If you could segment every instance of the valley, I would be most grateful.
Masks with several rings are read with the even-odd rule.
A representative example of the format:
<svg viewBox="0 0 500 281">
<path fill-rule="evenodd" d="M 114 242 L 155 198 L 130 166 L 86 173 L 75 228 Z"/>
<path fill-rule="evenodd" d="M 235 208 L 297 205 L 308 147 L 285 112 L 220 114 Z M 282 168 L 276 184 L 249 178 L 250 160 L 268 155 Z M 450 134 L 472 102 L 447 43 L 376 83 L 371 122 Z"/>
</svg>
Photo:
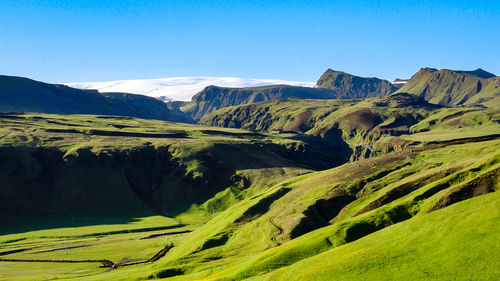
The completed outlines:
<svg viewBox="0 0 500 281">
<path fill-rule="evenodd" d="M 0 274 L 0 280 L 36 280 L 59 279 L 84 280 L 329 280 L 333 274 L 337 280 L 400 280 L 410 275 L 429 280 L 491 280 L 498 275 L 498 235 L 500 172 L 500 112 L 496 102 L 500 92 L 494 75 L 482 70 L 458 71 L 423 68 L 404 83 L 393 83 L 377 78 L 355 76 L 341 71 L 327 70 L 313 87 L 278 85 L 243 88 L 207 87 L 193 96 L 192 101 L 162 101 L 149 97 L 125 93 L 103 93 L 9 76 L 0 77 Z"/>
<path fill-rule="evenodd" d="M 209 280 L 318 280 L 334 274 L 341 279 L 398 278 L 407 274 L 426 274 L 434 279 L 448 279 L 460 266 L 462 258 L 468 260 L 469 270 L 462 275 L 488 279 L 497 274 L 495 258 L 498 227 L 493 222 L 499 218 L 498 194 L 500 171 L 500 111 L 478 107 L 447 107 L 431 104 L 421 98 L 406 94 L 394 94 L 386 97 L 347 100 L 281 99 L 224 108 L 204 116 L 199 125 L 104 115 L 62 115 L 31 113 L 3 113 L 0 117 L 1 129 L 0 150 L 2 191 L 1 195 L 0 280 L 43 280 L 51 278 L 90 280 L 140 280 L 144 279 Z M 444 235 L 449 236 L 448 249 L 461 259 L 448 259 L 446 250 L 429 255 L 414 253 L 431 251 Z M 468 235 L 479 235 L 478 244 L 460 242 Z M 403 271 L 394 269 L 394 261 L 409 264 Z M 441 264 L 448 274 L 439 275 L 434 263 Z M 492 257 L 486 266 L 477 255 Z M 421 248 L 406 252 L 418 243 Z M 150 262 L 160 252 L 165 255 Z M 331 260 L 333 265 L 318 265 Z M 406 237 L 401 245 L 393 244 Z"/>
<path fill-rule="evenodd" d="M 145 281 L 496 281 L 500 279 L 500 62 L 498 58 L 500 1 L 48 1 L 0 1 L 0 250 L 0 281 Z"/>
</svg>

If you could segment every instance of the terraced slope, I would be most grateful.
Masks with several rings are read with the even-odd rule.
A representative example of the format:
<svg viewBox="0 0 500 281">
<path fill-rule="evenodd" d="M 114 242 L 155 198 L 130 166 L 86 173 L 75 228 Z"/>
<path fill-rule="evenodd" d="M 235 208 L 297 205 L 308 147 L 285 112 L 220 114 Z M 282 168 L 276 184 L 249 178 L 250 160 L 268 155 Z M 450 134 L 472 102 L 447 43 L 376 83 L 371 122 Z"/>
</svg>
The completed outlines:
<svg viewBox="0 0 500 281">
<path fill-rule="evenodd" d="M 477 69 L 473 71 L 458 71 L 446 69 L 439 70 L 431 68 L 422 68 L 400 89 L 396 92 L 405 92 L 419 96 L 432 103 L 444 105 L 461 105 L 465 106 L 478 105 L 494 108 L 500 108 L 500 78 L 491 73 L 485 71 L 481 69 Z"/>
</svg>

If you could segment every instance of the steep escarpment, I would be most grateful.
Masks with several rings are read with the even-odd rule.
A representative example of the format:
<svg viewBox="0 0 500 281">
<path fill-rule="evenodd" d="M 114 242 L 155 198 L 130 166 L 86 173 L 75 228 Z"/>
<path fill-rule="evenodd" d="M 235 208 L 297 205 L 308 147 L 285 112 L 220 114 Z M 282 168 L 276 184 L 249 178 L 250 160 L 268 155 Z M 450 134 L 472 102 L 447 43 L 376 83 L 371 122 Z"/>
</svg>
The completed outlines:
<svg viewBox="0 0 500 281">
<path fill-rule="evenodd" d="M 184 120 L 175 114 L 171 114 L 164 103 L 156 99 L 147 96 L 119 93 L 108 93 L 102 94 L 97 91 L 76 89 L 62 85 L 45 83 L 21 77 L 5 76 L 0 76 L 0 111 L 7 112 L 32 112 L 62 114 L 99 114 L 123 116 L 129 116 L 141 118 L 164 120 L 179 121 Z"/>
<path fill-rule="evenodd" d="M 386 80 L 372 77 L 361 77 L 349 74 L 341 71 L 337 71 L 330 69 L 326 70 L 317 82 L 316 87 L 328 89 L 334 91 L 339 98 L 360 98 L 379 97 L 388 95 L 394 92 L 399 88 L 398 84 L 393 84 Z"/>
<path fill-rule="evenodd" d="M 460 71 L 445 69 L 422 68 L 415 74 L 411 78 L 398 92 L 405 92 L 419 96 L 432 103 L 436 104 L 456 106 L 466 106 L 481 105 L 496 108 L 500 105 L 500 85 L 497 77 L 493 74 L 480 69 L 472 71 Z"/>
</svg>

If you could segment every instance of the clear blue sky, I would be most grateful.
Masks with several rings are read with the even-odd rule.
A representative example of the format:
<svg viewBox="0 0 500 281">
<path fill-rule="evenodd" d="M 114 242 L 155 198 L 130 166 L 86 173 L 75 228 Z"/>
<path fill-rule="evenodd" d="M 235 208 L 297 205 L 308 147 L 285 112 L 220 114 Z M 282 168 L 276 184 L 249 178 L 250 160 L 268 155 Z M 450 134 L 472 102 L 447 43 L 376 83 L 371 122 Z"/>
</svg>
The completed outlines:
<svg viewBox="0 0 500 281">
<path fill-rule="evenodd" d="M 327 67 L 363 76 L 375 76 L 391 80 L 397 77 L 409 77 L 421 67 L 427 66 L 439 68 L 464 69 L 483 68 L 500 76 L 500 1 L 459 1 L 280 1 L 222 1 L 88 0 L 0 0 L 0 74 L 24 76 L 49 82 L 102 81 L 121 79 L 170 77 L 177 76 L 230 76 L 254 78 L 272 78 L 315 82 Z"/>
</svg>

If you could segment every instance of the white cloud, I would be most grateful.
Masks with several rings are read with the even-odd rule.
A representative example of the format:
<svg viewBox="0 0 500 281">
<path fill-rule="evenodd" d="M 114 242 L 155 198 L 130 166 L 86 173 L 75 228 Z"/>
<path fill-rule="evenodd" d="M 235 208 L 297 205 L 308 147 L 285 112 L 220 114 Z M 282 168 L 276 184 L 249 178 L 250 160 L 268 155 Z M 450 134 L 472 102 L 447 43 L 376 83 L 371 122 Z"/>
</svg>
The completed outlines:
<svg viewBox="0 0 500 281">
<path fill-rule="evenodd" d="M 138 80 L 127 80 L 103 82 L 89 82 L 67 83 L 65 84 L 71 87 L 83 89 L 95 89 L 101 92 L 122 92 L 145 95 L 157 98 L 165 96 L 172 100 L 190 101 L 191 97 L 207 86 L 212 85 L 224 87 L 249 87 L 282 84 L 297 86 L 313 87 L 316 82 L 302 82 L 268 79 L 252 79 L 229 77 L 175 77 L 169 78 Z"/>
</svg>

